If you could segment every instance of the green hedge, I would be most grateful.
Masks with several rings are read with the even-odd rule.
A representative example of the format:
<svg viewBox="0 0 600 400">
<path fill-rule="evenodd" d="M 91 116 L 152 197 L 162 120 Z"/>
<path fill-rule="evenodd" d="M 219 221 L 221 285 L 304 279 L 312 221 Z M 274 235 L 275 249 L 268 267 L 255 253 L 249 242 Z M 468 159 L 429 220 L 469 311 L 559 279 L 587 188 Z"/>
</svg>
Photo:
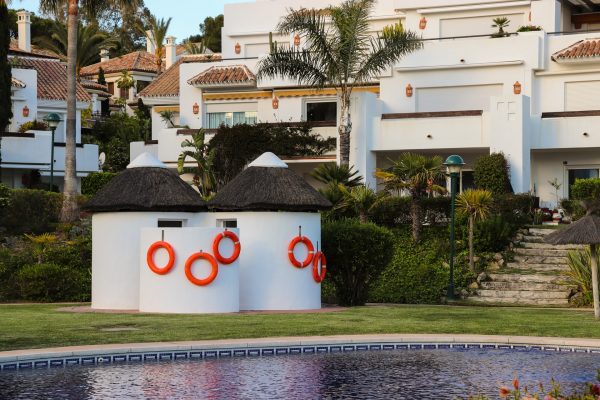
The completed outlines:
<svg viewBox="0 0 600 400">
<path fill-rule="evenodd" d="M 364 305 L 368 298 L 368 292 L 371 284 L 387 266 L 394 252 L 394 236 L 389 230 L 370 223 L 362 224 L 355 220 L 345 219 L 324 224 L 322 230 L 323 250 L 327 258 L 327 279 L 333 284 L 339 305 L 350 306 Z"/>
<path fill-rule="evenodd" d="M 383 199 L 374 206 L 371 212 L 371 218 L 373 222 L 379 225 L 392 228 L 404 225 L 408 225 L 412 223 L 411 214 L 411 197 L 388 197 Z M 441 197 L 427 198 L 421 201 L 424 211 L 424 218 L 423 223 L 433 224 L 433 225 L 446 223 L 450 215 L 450 198 L 442 195 Z"/>
<path fill-rule="evenodd" d="M 117 174 L 109 172 L 97 172 L 89 174 L 87 177 L 82 178 L 82 194 L 86 196 L 93 196 L 114 178 Z"/>
<path fill-rule="evenodd" d="M 43 263 L 26 265 L 17 272 L 14 281 L 19 290 L 20 298 L 24 300 L 33 301 L 53 302 L 64 301 L 87 301 L 90 299 L 89 292 L 91 285 L 91 274 L 62 265 L 51 263 Z"/>
<path fill-rule="evenodd" d="M 8 205 L 2 208 L 0 224 L 5 229 L 7 234 L 17 234 L 30 233 L 37 234 L 53 231 L 58 222 L 62 203 L 62 194 L 40 190 L 20 189 L 10 191 Z"/>
<path fill-rule="evenodd" d="M 474 167 L 474 176 L 475 184 L 477 188 L 491 191 L 495 195 L 500 195 L 512 192 L 509 174 L 509 164 L 503 153 L 494 153 L 489 155 L 483 156 L 476 160 Z"/>
</svg>

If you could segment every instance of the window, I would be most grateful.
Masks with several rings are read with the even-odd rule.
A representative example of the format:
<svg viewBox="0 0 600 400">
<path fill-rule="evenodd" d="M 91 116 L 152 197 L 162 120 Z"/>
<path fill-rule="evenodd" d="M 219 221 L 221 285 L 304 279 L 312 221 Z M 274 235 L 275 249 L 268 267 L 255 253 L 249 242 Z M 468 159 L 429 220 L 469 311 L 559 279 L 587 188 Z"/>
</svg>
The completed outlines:
<svg viewBox="0 0 600 400">
<path fill-rule="evenodd" d="M 583 168 L 579 169 L 568 169 L 568 194 L 571 199 L 572 187 L 576 180 L 583 179 L 598 178 L 600 175 L 599 173 L 600 171 L 598 168 Z"/>
<path fill-rule="evenodd" d="M 119 97 L 123 99 L 128 99 L 129 97 L 129 89 L 121 88 L 120 89 L 120 95 Z"/>
<path fill-rule="evenodd" d="M 306 117 L 307 121 L 312 122 L 337 122 L 337 102 L 314 102 L 312 103 L 306 103 Z"/>
<path fill-rule="evenodd" d="M 257 123 L 257 112 L 217 112 L 215 113 L 207 113 L 207 129 L 216 129 L 223 125 L 230 126 L 242 124 L 247 124 L 251 125 Z"/>
<path fill-rule="evenodd" d="M 136 92 L 139 93 L 151 83 L 147 81 L 136 80 Z"/>
<path fill-rule="evenodd" d="M 184 225 L 184 221 L 182 220 L 158 220 L 157 227 L 160 228 L 182 228 Z"/>
<path fill-rule="evenodd" d="M 237 220 L 235 219 L 224 219 L 222 220 L 217 220 L 217 227 L 224 228 L 237 228 Z"/>
<path fill-rule="evenodd" d="M 463 192 L 470 189 L 475 189 L 474 175 L 474 171 L 463 170 L 462 172 L 461 170 L 461 182 L 460 191 Z"/>
<path fill-rule="evenodd" d="M 109 93 L 114 95 L 115 93 L 115 84 L 114 82 L 110 82 L 108 83 L 107 84 Z"/>
</svg>

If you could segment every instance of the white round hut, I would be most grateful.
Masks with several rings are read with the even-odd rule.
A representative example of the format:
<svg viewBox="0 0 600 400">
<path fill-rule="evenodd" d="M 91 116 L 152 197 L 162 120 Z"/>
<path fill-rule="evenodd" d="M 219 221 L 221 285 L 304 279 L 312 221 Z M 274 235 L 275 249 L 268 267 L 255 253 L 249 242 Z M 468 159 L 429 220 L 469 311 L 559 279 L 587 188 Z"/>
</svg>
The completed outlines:
<svg viewBox="0 0 600 400">
<path fill-rule="evenodd" d="M 140 232 L 142 228 L 169 228 L 202 226 L 205 220 L 207 205 L 194 190 L 175 173 L 149 153 L 144 153 L 137 158 L 122 172 L 114 178 L 87 203 L 86 209 L 93 213 L 92 222 L 92 308 L 97 309 L 126 310 L 138 310 L 140 299 Z"/>
<path fill-rule="evenodd" d="M 265 153 L 253 162 L 217 194 L 209 203 L 210 215 L 218 227 L 236 227 L 240 229 L 241 254 L 239 259 L 240 277 L 240 310 L 300 310 L 321 308 L 321 285 L 313 275 L 313 260 L 321 241 L 321 219 L 319 211 L 331 208 L 330 202 L 272 153 Z M 317 272 L 322 271 L 317 264 Z M 312 244 L 313 251 L 308 250 Z"/>
</svg>

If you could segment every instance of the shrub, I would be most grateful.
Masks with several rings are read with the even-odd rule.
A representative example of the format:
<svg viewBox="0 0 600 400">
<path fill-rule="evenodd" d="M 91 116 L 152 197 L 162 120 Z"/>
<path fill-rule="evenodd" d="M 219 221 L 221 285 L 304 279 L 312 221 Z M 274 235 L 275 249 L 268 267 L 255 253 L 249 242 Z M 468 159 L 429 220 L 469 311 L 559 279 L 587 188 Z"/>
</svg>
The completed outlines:
<svg viewBox="0 0 600 400">
<path fill-rule="evenodd" d="M 62 194 L 38 190 L 18 189 L 11 191 L 10 201 L 8 206 L 4 208 L 0 225 L 4 227 L 9 234 L 18 234 L 29 233 L 38 234 L 52 231 L 55 225 L 59 220 L 59 215 L 62 203 Z"/>
<path fill-rule="evenodd" d="M 371 212 L 371 220 L 379 225 L 392 228 L 411 223 L 411 199 L 408 197 L 387 197 L 378 202 L 373 208 Z M 441 197 L 427 198 L 420 200 L 424 211 L 424 218 L 423 222 L 432 225 L 442 224 L 448 221 L 450 214 L 450 198 L 445 196 L 439 196 Z"/>
<path fill-rule="evenodd" d="M 474 235 L 474 247 L 477 252 L 498 252 L 503 251 L 507 247 L 519 226 L 513 226 L 500 215 L 497 214 L 475 224 Z M 464 234 L 466 238 L 466 232 Z"/>
<path fill-rule="evenodd" d="M 323 250 L 327 257 L 328 277 L 334 285 L 336 294 L 340 305 L 349 306 L 363 305 L 367 301 L 369 288 L 372 283 L 388 265 L 394 253 L 394 235 L 388 230 L 370 223 L 362 224 L 355 220 L 342 220 L 324 224 L 322 233 L 323 243 Z"/>
<path fill-rule="evenodd" d="M 563 199 L 560 204 L 561 208 L 565 211 L 567 215 L 571 217 L 573 221 L 578 220 L 586 214 L 585 210 L 579 201 L 573 200 Z"/>
<path fill-rule="evenodd" d="M 571 189 L 571 197 L 575 200 L 579 200 L 586 211 L 597 211 L 600 207 L 600 178 L 592 178 L 590 179 L 580 179 L 576 180 Z"/>
<path fill-rule="evenodd" d="M 83 296 L 84 293 L 90 293 L 90 274 L 64 266 L 51 263 L 25 265 L 16 275 L 15 282 L 19 289 L 20 297 L 25 300 L 34 301 L 56 302 L 57 301 L 80 301 L 89 300 L 89 296 Z"/>
<path fill-rule="evenodd" d="M 544 29 L 540 26 L 530 25 L 525 25 L 518 28 L 517 32 L 526 32 L 537 31 L 541 31 Z"/>
<path fill-rule="evenodd" d="M 591 264 L 591 252 L 589 248 L 583 251 L 579 250 L 573 251 L 569 251 L 567 256 L 569 269 L 566 274 L 571 282 L 577 285 L 578 289 L 582 294 L 581 302 L 577 306 L 582 306 L 589 305 L 593 303 L 592 295 L 593 289 L 591 273 L 592 269 Z"/>
<path fill-rule="evenodd" d="M 505 195 L 496 195 L 493 200 L 492 212 L 501 216 L 511 225 L 517 228 L 524 225 L 532 223 L 533 217 L 533 212 L 535 201 L 535 197 L 529 194 L 505 194 Z"/>
<path fill-rule="evenodd" d="M 42 121 L 34 120 L 33 121 L 29 121 L 22 124 L 19 128 L 18 132 L 21 133 L 25 133 L 32 130 L 35 131 L 45 131 L 49 130 L 48 124 Z"/>
<path fill-rule="evenodd" d="M 480 189 L 488 190 L 495 195 L 501 195 L 512 192 L 509 176 L 509 165 L 503 153 L 496 153 L 481 157 L 475 162 L 474 173 L 475 185 Z"/>
<path fill-rule="evenodd" d="M 82 194 L 88 196 L 92 196 L 94 195 L 114 178 L 116 175 L 115 173 L 105 172 L 90 173 L 87 177 L 82 178 Z"/>
</svg>

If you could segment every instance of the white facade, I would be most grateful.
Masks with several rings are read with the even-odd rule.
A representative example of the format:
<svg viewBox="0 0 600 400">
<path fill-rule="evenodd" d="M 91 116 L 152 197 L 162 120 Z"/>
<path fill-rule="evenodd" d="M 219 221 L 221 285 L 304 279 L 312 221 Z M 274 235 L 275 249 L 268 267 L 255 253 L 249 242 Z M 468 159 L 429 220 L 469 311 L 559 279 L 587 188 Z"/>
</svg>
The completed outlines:
<svg viewBox="0 0 600 400">
<path fill-rule="evenodd" d="M 552 57 L 556 53 L 585 39 L 600 39 L 600 33 L 585 30 L 600 28 L 600 22 L 580 22 L 580 14 L 598 10 L 592 4 L 580 9 L 577 1 L 533 0 L 518 1 L 440 0 L 379 0 L 372 16 L 372 29 L 374 34 L 386 25 L 401 22 L 404 27 L 423 35 L 424 48 L 401 59 L 369 87 L 357 91 L 352 106 L 353 129 L 351 147 L 351 161 L 365 178 L 367 184 L 375 187 L 374 169 L 389 165 L 389 160 L 406 151 L 443 155 L 458 154 L 467 160 L 465 176 L 469 174 L 475 160 L 482 155 L 500 151 L 508 157 L 511 168 L 511 181 L 515 192 L 531 192 L 540 197 L 543 206 L 554 206 L 557 199 L 549 182 L 555 178 L 562 184 L 560 198 L 568 198 L 570 185 L 577 176 L 600 174 L 600 54 L 557 62 Z M 179 122 L 193 129 L 208 126 L 210 113 L 254 112 L 260 122 L 291 122 L 307 120 L 307 104 L 335 100 L 333 91 L 315 92 L 284 80 L 259 81 L 255 87 L 242 89 L 225 85 L 209 88 L 190 85 L 188 80 L 215 65 L 245 65 L 255 73 L 258 59 L 268 53 L 269 34 L 290 8 L 298 8 L 299 4 L 293 0 L 258 1 L 226 5 L 223 33 L 223 61 L 212 63 L 183 63 L 180 70 Z M 159 127 L 152 133 L 160 160 L 172 165 L 185 137 Z M 511 21 L 506 31 L 514 34 L 503 38 L 492 38 L 492 19 L 505 16 Z M 334 155 L 327 160 L 303 160 L 290 166 L 305 175 L 320 162 L 335 161 Z M 329 0 L 306 0 L 301 6 L 321 8 L 342 2 Z M 337 129 L 335 123 L 316 129 L 325 136 L 337 136 Z M 521 25 L 540 26 L 542 31 L 514 33 Z M 293 37 L 282 37 L 275 33 L 274 40 L 293 45 Z M 276 110 L 271 102 L 275 96 L 280 102 Z M 200 105 L 200 113 L 194 114 L 194 104 Z M 407 95 L 408 84 L 413 89 L 412 97 Z M 465 188 L 470 185 L 465 178 L 462 184 Z M 255 14 L 261 18 L 247 18 Z"/>
</svg>

